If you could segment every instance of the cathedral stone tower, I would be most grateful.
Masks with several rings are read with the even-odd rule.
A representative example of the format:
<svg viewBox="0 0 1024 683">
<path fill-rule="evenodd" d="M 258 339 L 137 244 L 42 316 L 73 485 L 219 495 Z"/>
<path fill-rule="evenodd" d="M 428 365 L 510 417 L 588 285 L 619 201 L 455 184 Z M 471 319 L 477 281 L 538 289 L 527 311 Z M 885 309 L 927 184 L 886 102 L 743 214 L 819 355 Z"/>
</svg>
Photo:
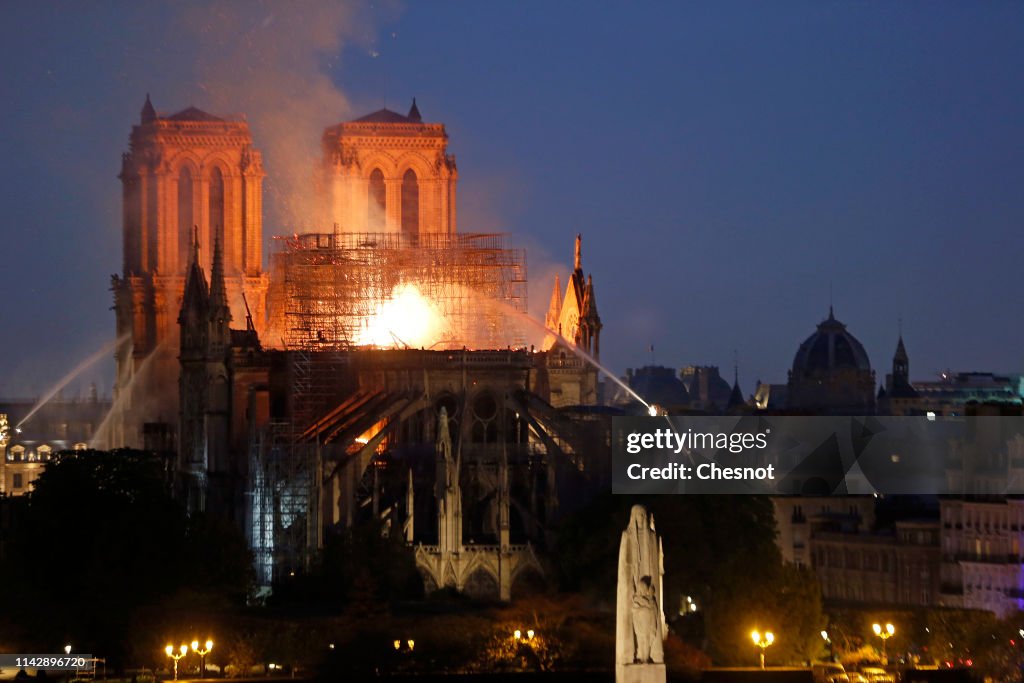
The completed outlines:
<svg viewBox="0 0 1024 683">
<path fill-rule="evenodd" d="M 222 246 L 225 295 L 235 320 L 246 319 L 246 302 L 258 331 L 262 329 L 268 277 L 262 271 L 262 160 L 244 120 L 217 117 L 192 107 L 168 116 L 158 114 L 147 96 L 139 124 L 132 128 L 129 151 L 123 155 L 120 177 L 123 185 L 123 274 L 113 278 L 117 333 L 122 342 L 117 353 L 117 415 L 121 418 L 110 445 L 138 445 L 142 422 L 171 422 L 178 410 L 168 386 L 174 386 L 177 375 L 178 336 L 175 324 L 181 306 L 194 232 L 197 236 L 203 268 L 210 268 L 215 242 Z"/>
<path fill-rule="evenodd" d="M 447 154 L 447 135 L 443 124 L 424 123 L 414 100 L 409 113 L 404 115 L 385 109 L 327 129 L 323 136 L 323 161 L 321 182 L 328 214 L 327 222 L 343 232 L 398 233 L 413 242 L 426 233 L 456 233 L 456 194 L 457 171 L 454 156 Z"/>
<path fill-rule="evenodd" d="M 213 511 L 226 514 L 231 492 L 224 489 L 224 477 L 230 470 L 228 449 L 231 390 L 230 356 L 231 350 L 231 313 L 227 303 L 225 286 L 223 260 L 219 243 L 215 241 L 212 270 L 209 288 L 201 264 L 198 243 L 194 245 L 178 322 L 180 326 L 180 355 L 179 394 L 182 399 L 179 420 L 180 441 L 178 471 L 181 476 L 186 502 L 190 510 L 206 510 L 208 502 L 212 497 Z"/>
</svg>

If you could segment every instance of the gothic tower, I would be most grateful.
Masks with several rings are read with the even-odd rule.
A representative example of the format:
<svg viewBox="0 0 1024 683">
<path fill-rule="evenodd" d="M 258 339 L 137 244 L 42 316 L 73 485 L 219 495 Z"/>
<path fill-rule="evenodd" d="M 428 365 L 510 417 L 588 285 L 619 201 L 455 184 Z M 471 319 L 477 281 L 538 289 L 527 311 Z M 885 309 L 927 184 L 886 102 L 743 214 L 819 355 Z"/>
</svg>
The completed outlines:
<svg viewBox="0 0 1024 683">
<path fill-rule="evenodd" d="M 900 333 L 892 364 L 892 373 L 887 375 L 885 385 L 879 392 L 880 400 L 880 408 L 883 412 L 894 415 L 901 415 L 912 414 L 917 408 L 918 393 L 911 383 L 909 377 L 909 356 Z"/>
<path fill-rule="evenodd" d="M 597 308 L 596 296 L 592 276 L 585 276 L 582 267 L 582 237 L 578 234 L 575 242 L 574 267 L 563 297 L 559 298 L 559 281 L 557 277 L 545 323 L 548 332 L 541 348 L 548 353 L 543 373 L 552 406 L 591 405 L 598 403 L 597 370 L 593 363 L 578 356 L 575 351 L 581 351 L 590 359 L 598 362 L 600 353 L 600 334 L 603 326 Z"/>
<path fill-rule="evenodd" d="M 327 225 L 333 224 L 341 232 L 370 233 L 399 233 L 403 238 L 415 242 L 421 234 L 456 233 L 456 194 L 457 170 L 454 156 L 447 153 L 447 135 L 443 124 L 424 123 L 414 100 L 407 116 L 383 109 L 358 119 L 328 128 L 323 135 L 323 162 L 320 182 L 325 199 Z"/>
<path fill-rule="evenodd" d="M 545 322 L 548 329 L 554 331 L 596 360 L 599 360 L 600 348 L 600 333 L 603 326 L 598 312 L 595 292 L 591 274 L 584 278 L 581 253 L 582 237 L 577 234 L 575 246 L 574 265 L 564 297 L 559 301 L 554 291 Z M 544 346 L 544 351 L 556 346 L 554 337 L 550 335 Z M 558 281 L 556 277 L 555 287 L 557 293 Z"/>
<path fill-rule="evenodd" d="M 199 245 L 197 239 L 193 246 L 191 263 L 186 278 L 182 305 L 178 319 L 180 327 L 180 353 L 179 394 L 181 398 L 179 420 L 179 460 L 176 469 L 184 481 L 185 498 L 191 509 L 202 509 L 206 482 L 207 457 L 205 416 L 209 390 L 206 367 L 206 361 L 209 339 L 210 297 L 206 278 L 201 265 Z"/>
<path fill-rule="evenodd" d="M 224 295 L 235 319 L 244 319 L 246 300 L 258 331 L 262 331 L 268 280 L 262 269 L 262 158 L 253 145 L 247 122 L 239 118 L 221 118 L 192 107 L 168 116 L 158 114 L 147 96 L 139 124 L 133 126 L 128 153 L 122 155 L 123 215 L 123 273 L 112 278 L 118 338 L 131 341 L 120 345 L 117 356 L 116 400 L 122 424 L 110 445 L 138 445 L 141 423 L 171 420 L 177 409 L 172 393 L 165 390 L 177 377 L 178 336 L 173 327 L 182 302 L 194 231 L 198 241 L 200 266 L 209 269 L 216 242 L 223 248 Z"/>
</svg>

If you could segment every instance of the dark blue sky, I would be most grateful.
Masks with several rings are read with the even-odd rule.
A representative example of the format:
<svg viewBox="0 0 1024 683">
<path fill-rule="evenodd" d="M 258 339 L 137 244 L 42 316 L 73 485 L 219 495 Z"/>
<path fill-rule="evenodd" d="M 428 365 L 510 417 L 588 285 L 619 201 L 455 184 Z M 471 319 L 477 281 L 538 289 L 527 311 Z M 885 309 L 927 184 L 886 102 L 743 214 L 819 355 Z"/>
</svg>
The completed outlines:
<svg viewBox="0 0 1024 683">
<path fill-rule="evenodd" d="M 322 127 L 387 105 L 404 112 L 415 95 L 426 120 L 445 122 L 459 165 L 459 228 L 463 231 L 506 231 L 529 252 L 532 311 L 544 312 L 554 271 L 568 272 L 575 232 L 584 233 L 584 268 L 593 273 L 604 327 L 601 358 L 617 372 L 650 362 L 650 344 L 660 365 L 717 364 L 729 375 L 735 348 L 745 391 L 758 379 L 783 382 L 797 346 L 828 312 L 830 282 L 837 315 L 864 344 L 881 379 L 890 364 L 901 314 L 913 378 L 925 378 L 942 368 L 1024 371 L 1024 319 L 1019 262 L 1024 254 L 1024 3 L 764 3 L 429 2 L 344 7 L 266 3 L 168 4 L 11 2 L 0 5 L 0 201 L 3 242 L 0 395 L 36 395 L 113 336 L 109 275 L 120 270 L 119 158 L 147 90 L 159 110 L 174 111 L 192 104 L 217 112 L 246 111 L 270 171 L 266 235 L 295 227 L 277 198 L 305 177 L 305 151 L 315 150 Z M 109 393 L 110 369 L 90 372 Z"/>
</svg>

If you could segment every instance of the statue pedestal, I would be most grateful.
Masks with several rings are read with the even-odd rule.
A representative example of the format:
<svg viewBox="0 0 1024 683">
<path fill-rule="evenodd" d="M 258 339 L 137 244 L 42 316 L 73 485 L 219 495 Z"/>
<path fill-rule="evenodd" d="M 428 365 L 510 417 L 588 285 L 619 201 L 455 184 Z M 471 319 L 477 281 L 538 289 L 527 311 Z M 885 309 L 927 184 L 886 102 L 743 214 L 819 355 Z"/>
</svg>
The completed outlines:
<svg viewBox="0 0 1024 683">
<path fill-rule="evenodd" d="M 666 683 L 666 669 L 664 663 L 647 663 L 645 664 L 628 664 L 621 667 L 622 674 L 621 679 L 617 679 L 616 683 Z"/>
</svg>

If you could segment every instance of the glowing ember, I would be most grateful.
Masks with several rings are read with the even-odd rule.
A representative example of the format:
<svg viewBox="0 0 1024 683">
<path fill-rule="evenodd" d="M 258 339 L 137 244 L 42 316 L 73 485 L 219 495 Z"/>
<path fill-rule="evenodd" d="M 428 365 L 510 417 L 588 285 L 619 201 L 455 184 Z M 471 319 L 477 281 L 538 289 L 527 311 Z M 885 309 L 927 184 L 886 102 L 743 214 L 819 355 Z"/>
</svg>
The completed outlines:
<svg viewBox="0 0 1024 683">
<path fill-rule="evenodd" d="M 441 340 L 444 330 L 443 318 L 435 306 L 423 296 L 415 285 L 406 283 L 395 287 L 389 300 L 376 306 L 375 313 L 364 322 L 356 343 L 360 346 L 429 348 Z"/>
</svg>

